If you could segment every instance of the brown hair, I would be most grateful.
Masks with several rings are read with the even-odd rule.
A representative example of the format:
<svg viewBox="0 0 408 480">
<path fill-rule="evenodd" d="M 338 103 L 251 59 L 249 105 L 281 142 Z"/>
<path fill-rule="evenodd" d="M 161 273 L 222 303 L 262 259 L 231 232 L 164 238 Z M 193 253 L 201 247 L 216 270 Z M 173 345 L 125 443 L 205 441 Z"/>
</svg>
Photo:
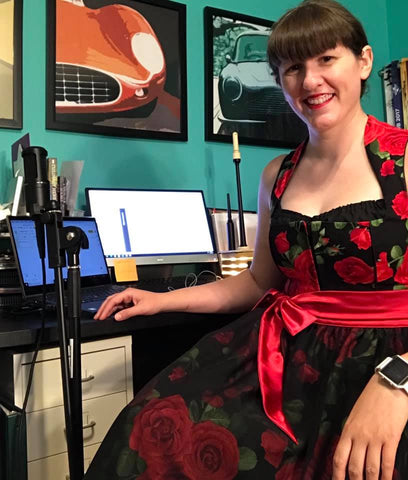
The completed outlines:
<svg viewBox="0 0 408 480">
<path fill-rule="evenodd" d="M 361 55 L 363 49 L 368 43 L 367 37 L 360 21 L 355 17 L 343 6 L 334 0 L 305 0 L 295 8 L 289 10 L 273 25 L 268 44 L 268 54 L 269 62 L 276 80 L 279 84 L 279 67 L 282 61 L 302 61 L 320 54 L 339 45 L 349 48 L 357 57 Z M 364 92 L 366 80 L 362 80 L 361 96 Z"/>
</svg>

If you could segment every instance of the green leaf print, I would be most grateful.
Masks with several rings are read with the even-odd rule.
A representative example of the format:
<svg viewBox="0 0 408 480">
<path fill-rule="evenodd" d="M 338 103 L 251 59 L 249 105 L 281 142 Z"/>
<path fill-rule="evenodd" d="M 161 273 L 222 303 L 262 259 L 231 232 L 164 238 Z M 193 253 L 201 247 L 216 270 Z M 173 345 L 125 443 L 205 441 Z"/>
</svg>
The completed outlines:
<svg viewBox="0 0 408 480">
<path fill-rule="evenodd" d="M 374 227 L 376 227 L 380 226 L 383 222 L 385 220 L 381 219 L 375 219 L 371 221 L 370 220 L 370 225 Z"/>
<path fill-rule="evenodd" d="M 320 221 L 312 221 L 311 224 L 311 230 L 314 232 L 318 232 L 320 230 L 322 222 Z"/>
<path fill-rule="evenodd" d="M 125 478 L 137 472 L 142 473 L 139 469 L 137 460 L 139 459 L 138 453 L 132 450 L 128 446 L 122 449 L 119 455 L 117 464 L 116 468 L 116 472 L 119 477 L 123 477 Z"/>
<path fill-rule="evenodd" d="M 189 413 L 191 420 L 195 423 L 197 423 L 200 419 L 201 411 L 200 413 L 200 408 L 197 402 L 197 401 L 194 400 L 190 402 L 189 407 Z"/>
<path fill-rule="evenodd" d="M 303 232 L 299 232 L 297 235 L 297 244 L 304 250 L 308 249 L 309 247 L 307 237 Z"/>
<path fill-rule="evenodd" d="M 293 245 L 288 252 L 288 257 L 292 265 L 296 257 L 302 253 L 303 249 L 298 245 Z"/>
<path fill-rule="evenodd" d="M 255 467 L 257 463 L 257 459 L 256 455 L 254 451 L 246 447 L 240 447 L 239 450 L 240 457 L 239 459 L 238 470 L 241 471 L 247 471 L 251 470 Z"/>
<path fill-rule="evenodd" d="M 303 412 L 304 404 L 302 400 L 298 399 L 295 399 L 285 404 L 285 410 L 284 412 L 289 422 L 295 424 L 299 423 L 301 421 Z"/>
<path fill-rule="evenodd" d="M 323 256 L 319 255 L 317 255 L 315 256 L 316 260 L 316 263 L 319 265 L 323 265 L 325 263 L 324 260 Z"/>
<path fill-rule="evenodd" d="M 342 229 L 346 227 L 347 226 L 347 222 L 334 222 L 334 225 L 336 229 Z"/>
<path fill-rule="evenodd" d="M 392 259 L 396 259 L 402 257 L 403 253 L 403 252 L 400 246 L 398 245 L 394 245 L 391 250 L 390 254 Z"/>
<path fill-rule="evenodd" d="M 378 156 L 382 159 L 386 159 L 391 157 L 390 156 L 389 152 L 381 152 L 379 147 L 379 143 L 378 140 L 376 140 L 370 144 L 370 149 L 374 154 Z"/>
<path fill-rule="evenodd" d="M 408 231 L 408 220 L 407 219 L 405 223 L 405 227 Z"/>
<path fill-rule="evenodd" d="M 403 157 L 399 157 L 401 158 L 397 158 L 399 159 L 395 161 L 395 165 L 399 167 L 403 167 L 404 161 Z"/>
<path fill-rule="evenodd" d="M 394 285 L 393 288 L 393 290 L 405 290 L 406 288 L 406 286 L 404 285 Z"/>
<path fill-rule="evenodd" d="M 224 427 L 228 427 L 230 423 L 230 419 L 227 413 L 223 410 L 219 408 L 215 408 L 208 404 L 201 417 L 200 421 L 211 421 L 216 424 Z"/>
</svg>

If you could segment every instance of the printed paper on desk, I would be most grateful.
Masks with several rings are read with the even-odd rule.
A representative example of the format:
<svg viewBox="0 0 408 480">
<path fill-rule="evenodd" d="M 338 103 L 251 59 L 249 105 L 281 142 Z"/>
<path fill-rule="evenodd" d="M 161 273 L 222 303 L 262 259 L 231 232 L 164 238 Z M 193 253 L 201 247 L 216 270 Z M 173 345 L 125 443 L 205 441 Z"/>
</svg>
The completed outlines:
<svg viewBox="0 0 408 480">
<path fill-rule="evenodd" d="M 138 275 L 136 265 L 136 260 L 133 258 L 119 258 L 113 260 L 115 276 L 117 282 L 130 282 L 138 280 Z"/>
<path fill-rule="evenodd" d="M 69 179 L 69 192 L 67 192 L 66 205 L 70 216 L 74 210 L 75 210 L 78 192 L 80 178 L 84 162 L 81 160 L 76 160 L 72 161 L 64 161 L 61 165 L 60 177 L 61 176 Z"/>
</svg>

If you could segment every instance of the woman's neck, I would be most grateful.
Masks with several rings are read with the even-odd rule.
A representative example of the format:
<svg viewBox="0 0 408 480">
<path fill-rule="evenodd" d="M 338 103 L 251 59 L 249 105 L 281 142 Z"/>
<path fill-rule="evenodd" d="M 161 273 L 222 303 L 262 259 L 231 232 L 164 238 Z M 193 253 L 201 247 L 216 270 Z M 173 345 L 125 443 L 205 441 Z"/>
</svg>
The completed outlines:
<svg viewBox="0 0 408 480">
<path fill-rule="evenodd" d="M 310 136 L 307 148 L 307 155 L 314 158 L 318 158 L 322 160 L 333 161 L 346 158 L 349 154 L 357 149 L 364 148 L 364 134 L 367 121 L 367 116 L 360 107 L 359 110 L 350 115 L 337 125 L 332 128 L 322 132 L 314 131 L 309 132 Z"/>
</svg>

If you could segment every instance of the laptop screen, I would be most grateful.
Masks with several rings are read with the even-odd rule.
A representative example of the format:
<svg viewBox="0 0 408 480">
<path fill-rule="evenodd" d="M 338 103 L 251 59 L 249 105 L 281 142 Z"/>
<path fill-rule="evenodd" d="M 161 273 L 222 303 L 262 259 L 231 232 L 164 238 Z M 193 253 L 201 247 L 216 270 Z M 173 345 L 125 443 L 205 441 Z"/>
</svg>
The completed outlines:
<svg viewBox="0 0 408 480">
<path fill-rule="evenodd" d="M 97 221 L 103 247 L 108 264 L 113 264 L 113 258 L 136 257 L 138 265 L 148 265 L 186 263 L 217 262 L 218 260 L 215 250 L 214 240 L 202 191 L 190 190 L 186 191 L 166 190 L 110 189 L 86 188 L 86 195 L 89 209 L 92 215 Z"/>
<path fill-rule="evenodd" d="M 8 222 L 16 263 L 18 267 L 21 283 L 26 296 L 40 293 L 42 286 L 42 277 L 41 262 L 39 256 L 34 221 L 27 217 L 8 217 Z M 73 226 L 81 228 L 88 237 L 89 245 L 89 249 L 80 249 L 81 286 L 104 284 L 110 282 L 110 278 L 100 240 L 95 219 L 83 217 L 85 218 L 67 218 L 63 220 L 63 226 Z M 54 282 L 54 270 L 48 267 L 48 257 L 46 254 L 46 280 L 47 286 L 52 286 Z M 67 268 L 63 268 L 63 278 L 67 279 Z"/>
</svg>

